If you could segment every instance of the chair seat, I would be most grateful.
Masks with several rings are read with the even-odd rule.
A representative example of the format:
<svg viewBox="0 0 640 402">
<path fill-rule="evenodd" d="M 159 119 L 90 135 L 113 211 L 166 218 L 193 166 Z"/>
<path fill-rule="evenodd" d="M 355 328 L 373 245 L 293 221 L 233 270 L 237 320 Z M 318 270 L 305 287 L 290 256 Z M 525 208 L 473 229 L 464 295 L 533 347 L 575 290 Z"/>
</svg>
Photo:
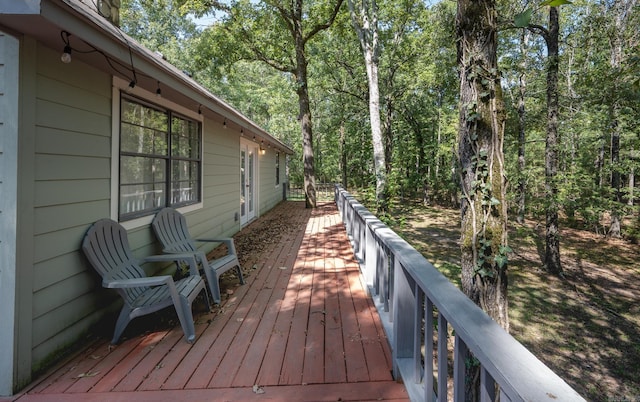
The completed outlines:
<svg viewBox="0 0 640 402">
<path fill-rule="evenodd" d="M 172 304 L 172 302 L 169 290 L 166 286 L 159 286 L 150 288 L 139 295 L 132 303 L 132 308 L 142 308 L 155 305 L 164 302 L 168 306 Z M 179 294 L 189 300 L 193 300 L 201 290 L 200 286 L 203 280 L 198 276 L 189 276 L 174 283 Z"/>
<path fill-rule="evenodd" d="M 213 270 L 217 270 L 219 275 L 223 273 L 230 268 L 234 267 L 234 266 L 238 265 L 237 259 L 236 255 L 226 255 L 210 262 L 209 265 Z M 227 269 L 221 269 L 228 265 L 229 265 Z"/>
<path fill-rule="evenodd" d="M 203 269 L 215 303 L 221 303 L 221 294 L 219 284 L 219 278 L 225 272 L 235 267 L 235 271 L 238 279 L 241 285 L 245 283 L 233 240 L 232 238 L 207 239 L 195 239 L 191 237 L 186 219 L 182 214 L 173 208 L 167 207 L 159 211 L 154 218 L 152 222 L 152 227 L 158 240 L 162 243 L 164 253 L 192 253 L 197 258 Z M 209 261 L 204 252 L 196 246 L 196 242 L 223 243 L 227 249 L 227 253 L 225 256 Z"/>
</svg>

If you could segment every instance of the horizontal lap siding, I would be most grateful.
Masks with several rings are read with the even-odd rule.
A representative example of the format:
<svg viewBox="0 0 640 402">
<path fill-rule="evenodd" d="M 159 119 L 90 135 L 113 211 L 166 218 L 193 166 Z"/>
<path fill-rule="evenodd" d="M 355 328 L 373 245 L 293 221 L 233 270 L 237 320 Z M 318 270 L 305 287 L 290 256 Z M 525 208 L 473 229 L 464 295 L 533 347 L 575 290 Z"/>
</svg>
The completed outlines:
<svg viewBox="0 0 640 402">
<path fill-rule="evenodd" d="M 230 236 L 236 233 L 240 228 L 239 220 L 235 221 L 235 215 L 239 214 L 240 172 L 239 149 L 239 140 L 238 133 L 230 129 L 224 129 L 221 124 L 207 119 L 204 123 L 203 181 L 203 209 L 190 213 L 187 218 L 193 237 L 211 237 Z"/>
<path fill-rule="evenodd" d="M 80 243 L 89 225 L 96 220 L 109 215 L 110 193 L 111 127 L 111 77 L 90 67 L 75 59 L 69 64 L 61 63 L 57 51 L 39 45 L 36 84 L 36 140 L 35 147 L 34 219 L 33 336 L 33 349 L 32 360 L 35 368 L 54 353 L 74 341 L 96 321 L 106 306 L 104 296 L 109 300 L 114 298 L 101 289 L 99 278 L 88 266 L 79 250 Z"/>
<path fill-rule="evenodd" d="M 276 166 L 275 168 L 276 152 L 272 149 L 268 147 L 264 155 L 259 155 L 260 181 L 259 192 L 260 190 L 260 201 L 259 210 L 261 214 L 264 213 L 272 208 L 282 200 L 282 183 L 284 181 L 281 176 L 280 184 L 276 186 Z M 285 154 L 281 153 L 280 158 L 280 169 L 281 175 L 285 169 L 284 158 Z"/>
</svg>

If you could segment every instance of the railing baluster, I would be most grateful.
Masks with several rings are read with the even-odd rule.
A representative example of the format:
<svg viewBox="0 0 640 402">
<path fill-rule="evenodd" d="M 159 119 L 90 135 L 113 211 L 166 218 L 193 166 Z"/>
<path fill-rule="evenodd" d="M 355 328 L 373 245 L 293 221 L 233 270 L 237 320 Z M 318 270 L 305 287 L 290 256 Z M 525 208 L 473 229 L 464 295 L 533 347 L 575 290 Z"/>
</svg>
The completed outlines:
<svg viewBox="0 0 640 402">
<path fill-rule="evenodd" d="M 437 344 L 438 350 L 438 393 L 437 391 L 438 401 L 443 402 L 447 401 L 448 385 L 448 322 L 442 313 L 438 311 L 438 340 Z"/>
<path fill-rule="evenodd" d="M 424 390 L 425 396 L 424 400 L 427 402 L 434 402 L 434 375 L 433 371 L 434 347 L 433 349 L 434 335 L 433 304 L 431 300 L 425 295 L 424 300 L 425 309 L 424 307 L 425 343 L 424 366 L 425 367 L 424 380 Z"/>
<path fill-rule="evenodd" d="M 421 344 L 422 321 L 424 314 L 421 307 L 423 302 L 424 294 L 417 283 L 414 283 L 414 287 L 415 303 L 416 307 L 414 313 L 414 331 L 413 338 L 414 348 L 413 353 L 414 363 L 413 367 L 414 371 L 414 382 L 418 384 L 422 382 L 422 365 L 421 352 L 422 342 Z M 426 363 L 426 357 L 425 359 L 425 365 Z"/>
<path fill-rule="evenodd" d="M 391 253 L 385 247 L 385 251 L 381 275 L 380 298 L 385 312 L 389 312 L 389 275 L 390 267 Z"/>
<path fill-rule="evenodd" d="M 388 277 L 387 287 L 386 291 L 388 295 L 386 307 L 386 311 L 390 312 L 389 317 L 393 323 L 393 315 L 394 303 L 393 305 L 395 288 L 394 283 L 394 274 L 396 258 L 395 254 L 390 250 Z"/>
<path fill-rule="evenodd" d="M 454 401 L 462 401 L 465 397 L 465 368 L 466 370 L 465 360 L 468 355 L 468 351 L 467 346 L 461 338 L 456 334 L 454 338 L 454 376 L 453 380 L 454 384 Z"/>
<path fill-rule="evenodd" d="M 484 367 L 481 367 L 480 380 L 480 402 L 494 402 L 496 394 L 495 391 L 495 382 L 493 378 Z"/>
</svg>

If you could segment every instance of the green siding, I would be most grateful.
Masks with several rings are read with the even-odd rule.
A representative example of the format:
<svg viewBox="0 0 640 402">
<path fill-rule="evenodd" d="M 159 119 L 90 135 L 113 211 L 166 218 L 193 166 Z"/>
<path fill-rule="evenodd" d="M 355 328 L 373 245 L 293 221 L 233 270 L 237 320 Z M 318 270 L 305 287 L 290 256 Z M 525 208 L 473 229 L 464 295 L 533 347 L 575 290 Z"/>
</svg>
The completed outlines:
<svg viewBox="0 0 640 402">
<path fill-rule="evenodd" d="M 13 394 L 14 379 L 18 370 L 16 362 L 20 352 L 13 346 L 20 342 L 18 328 L 20 324 L 20 302 L 17 298 L 19 281 L 17 281 L 18 241 L 16 237 L 18 215 L 18 180 L 19 118 L 19 110 L 20 44 L 18 39 L 0 32 L 0 240 L 0 300 L 0 315 L 4 323 L 0 327 L 0 376 L 0 397 Z"/>
<path fill-rule="evenodd" d="M 32 353 L 32 367 L 40 367 L 42 361 L 79 338 L 101 315 L 93 313 L 105 304 L 99 297 L 105 293 L 95 291 L 100 285 L 99 278 L 88 267 L 79 250 L 80 242 L 90 223 L 109 214 L 111 138 L 111 77 L 76 60 L 69 64 L 59 63 L 59 52 L 39 45 L 36 70 L 35 93 L 36 119 L 34 153 L 34 183 L 33 234 L 34 238 Z"/>
<path fill-rule="evenodd" d="M 259 155 L 259 167 L 260 171 L 259 175 L 260 179 L 259 187 L 260 197 L 260 203 L 259 208 L 260 214 L 264 213 L 272 208 L 277 204 L 283 200 L 282 184 L 283 180 L 280 180 L 280 184 L 276 186 L 275 181 L 275 158 L 276 152 L 271 149 L 267 149 L 264 155 Z M 280 171 L 283 172 L 283 163 L 281 159 L 281 164 Z"/>
</svg>

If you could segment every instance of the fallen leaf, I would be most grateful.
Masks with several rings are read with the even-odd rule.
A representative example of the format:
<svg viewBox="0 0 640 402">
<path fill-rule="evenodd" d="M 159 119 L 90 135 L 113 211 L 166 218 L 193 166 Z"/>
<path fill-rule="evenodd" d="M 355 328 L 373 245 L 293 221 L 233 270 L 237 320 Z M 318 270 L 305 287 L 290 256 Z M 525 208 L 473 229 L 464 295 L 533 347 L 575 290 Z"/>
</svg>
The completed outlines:
<svg viewBox="0 0 640 402">
<path fill-rule="evenodd" d="M 78 374 L 76 378 L 94 377 L 95 376 L 100 373 L 98 372 L 100 371 L 96 371 L 94 372 L 89 371 L 85 373 Z"/>
<path fill-rule="evenodd" d="M 264 394 L 265 392 L 263 388 L 256 384 L 254 385 L 253 386 L 253 392 L 257 394 Z"/>
</svg>

